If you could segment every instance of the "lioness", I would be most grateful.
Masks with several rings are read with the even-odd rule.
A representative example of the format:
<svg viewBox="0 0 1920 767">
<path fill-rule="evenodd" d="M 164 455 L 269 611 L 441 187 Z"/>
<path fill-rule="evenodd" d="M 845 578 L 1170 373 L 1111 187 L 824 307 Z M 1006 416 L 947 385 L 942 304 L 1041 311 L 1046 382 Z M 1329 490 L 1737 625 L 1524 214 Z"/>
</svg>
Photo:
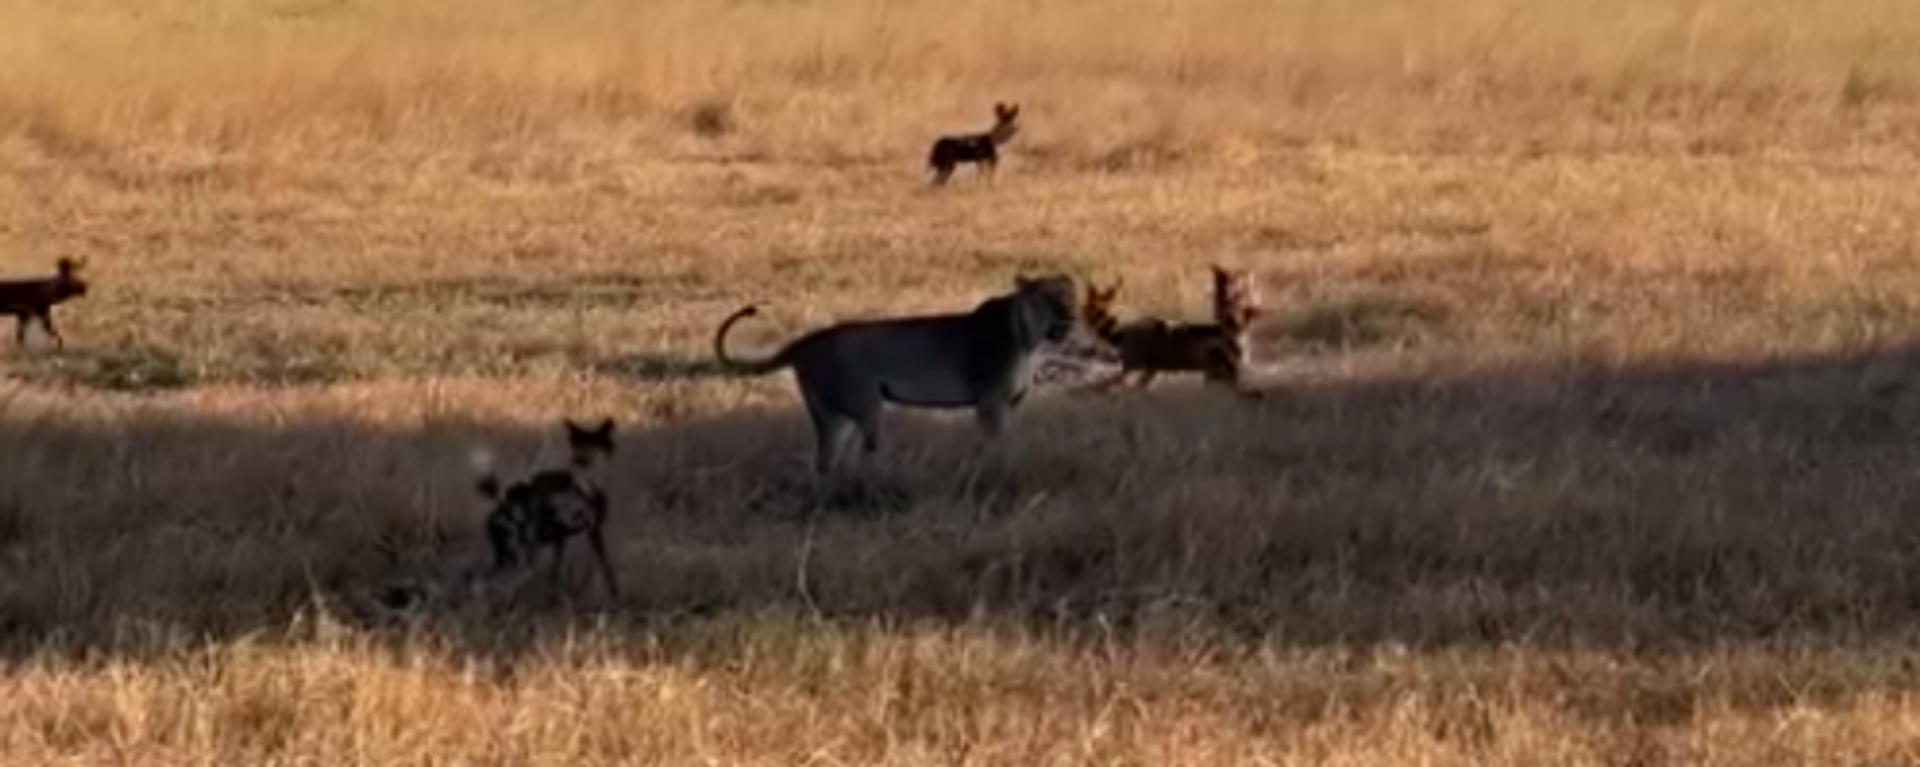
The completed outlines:
<svg viewBox="0 0 1920 767">
<path fill-rule="evenodd" d="M 858 426 L 866 454 L 877 452 L 883 403 L 922 408 L 974 408 L 979 428 L 990 438 L 1000 434 L 1006 415 L 1021 402 L 1029 386 L 1036 352 L 1044 345 L 1063 341 L 1072 333 L 1076 320 L 1075 287 L 1071 277 L 1056 275 L 1016 278 L 1015 291 L 988 299 L 970 312 L 849 321 L 815 330 L 790 342 L 770 357 L 756 361 L 738 361 L 727 351 L 726 338 L 735 322 L 758 313 L 758 306 L 748 305 L 727 318 L 718 328 L 714 342 L 716 356 L 729 370 L 748 375 L 763 375 L 791 366 L 816 434 L 815 473 L 830 472 L 848 425 Z"/>
</svg>

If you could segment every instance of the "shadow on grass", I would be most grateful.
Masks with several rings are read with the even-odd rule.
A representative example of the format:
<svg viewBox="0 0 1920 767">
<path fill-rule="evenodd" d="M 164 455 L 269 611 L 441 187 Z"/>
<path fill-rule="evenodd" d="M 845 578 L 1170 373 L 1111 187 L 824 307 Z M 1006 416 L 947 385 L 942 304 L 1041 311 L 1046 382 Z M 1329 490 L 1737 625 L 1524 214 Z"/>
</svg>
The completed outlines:
<svg viewBox="0 0 1920 767">
<path fill-rule="evenodd" d="M 726 378 L 733 376 L 724 365 L 710 355 L 695 356 L 647 353 L 640 353 L 603 359 L 591 365 L 593 372 L 600 375 L 648 383 Z"/>
<path fill-rule="evenodd" d="M 177 351 L 157 346 L 133 346 L 116 349 L 100 349 L 76 345 L 61 349 L 34 350 L 16 354 L 1 360 L 15 377 L 43 386 L 84 388 L 116 393 L 151 393 L 191 388 L 203 378 Z"/>
<path fill-rule="evenodd" d="M 1651 653 L 1782 638 L 1830 643 L 1910 638 L 1920 626 L 1919 402 L 1910 390 L 1920 351 L 1892 349 L 1859 355 L 1619 368 L 1579 361 L 1478 371 L 1443 379 L 1394 379 L 1295 386 L 1262 406 L 1179 385 L 1109 398 L 1037 396 L 1001 443 L 983 451 L 969 423 L 894 412 L 887 423 L 889 452 L 871 464 L 852 463 L 862 480 L 822 485 L 807 474 L 808 430 L 797 411 L 738 413 L 627 436 L 612 470 L 614 548 L 626 589 L 618 604 L 601 604 L 583 559 L 573 562 L 574 602 L 535 594 L 522 609 L 445 627 L 452 638 L 491 651 L 565 618 L 592 611 L 634 631 L 653 631 L 678 620 L 771 611 L 863 620 L 995 621 L 1066 634 L 1193 632 L 1293 646 L 1581 646 Z M 282 418 L 270 428 L 158 407 L 105 423 L 9 405 L 0 444 L 0 639 L 8 653 L 117 647 L 148 630 L 208 639 L 286 625 L 318 595 L 375 587 L 416 553 L 472 545 L 483 513 L 466 462 L 475 445 L 496 445 L 513 473 L 557 435 L 434 416 L 414 430 L 377 430 L 343 418 Z"/>
</svg>

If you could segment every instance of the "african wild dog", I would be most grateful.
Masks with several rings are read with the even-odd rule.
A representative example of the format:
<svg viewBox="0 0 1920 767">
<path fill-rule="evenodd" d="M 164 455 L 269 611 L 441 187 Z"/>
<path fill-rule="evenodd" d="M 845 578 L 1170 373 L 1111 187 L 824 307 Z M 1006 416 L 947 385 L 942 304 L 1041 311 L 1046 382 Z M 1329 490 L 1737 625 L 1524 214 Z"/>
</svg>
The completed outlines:
<svg viewBox="0 0 1920 767">
<path fill-rule="evenodd" d="M 1251 273 L 1214 266 L 1214 322 L 1210 324 L 1170 322 L 1160 318 L 1145 318 L 1123 325 L 1111 310 L 1120 290 L 1117 284 L 1104 290 L 1088 285 L 1082 316 L 1096 337 L 1113 347 L 1120 357 L 1121 371 L 1095 386 L 1098 390 L 1109 390 L 1135 372 L 1141 374 L 1135 387 L 1144 388 L 1161 372 L 1201 372 L 1206 382 L 1229 385 L 1249 397 L 1259 396 L 1245 386 L 1245 374 L 1248 363 L 1251 324 L 1263 313 L 1254 298 Z"/>
<path fill-rule="evenodd" d="M 494 573 L 530 564 L 542 548 L 553 549 L 552 582 L 558 586 L 566 544 L 575 536 L 584 534 L 599 565 L 608 595 L 618 599 L 618 584 L 605 548 L 604 531 L 608 505 L 606 494 L 592 475 L 614 451 L 614 421 L 609 418 L 590 430 L 565 419 L 570 455 L 569 466 L 541 471 L 503 489 L 492 471 L 485 471 L 476 484 L 480 493 L 495 504 L 485 523 L 492 550 Z"/>
<path fill-rule="evenodd" d="M 1019 129 L 1017 122 L 1020 107 L 1016 104 L 995 103 L 994 107 L 995 123 L 988 131 L 982 133 L 942 136 L 933 143 L 927 164 L 934 175 L 933 184 L 938 185 L 947 182 L 958 163 L 976 163 L 983 175 L 991 178 L 998 162 L 998 147 L 1012 139 Z"/>
<path fill-rule="evenodd" d="M 29 324 L 37 320 L 57 347 L 64 347 L 64 340 L 51 319 L 51 309 L 55 305 L 86 294 L 89 285 L 77 275 L 84 262 L 64 257 L 57 260 L 57 273 L 51 277 L 0 281 L 0 314 L 11 315 L 16 319 L 16 345 L 25 345 Z"/>
</svg>

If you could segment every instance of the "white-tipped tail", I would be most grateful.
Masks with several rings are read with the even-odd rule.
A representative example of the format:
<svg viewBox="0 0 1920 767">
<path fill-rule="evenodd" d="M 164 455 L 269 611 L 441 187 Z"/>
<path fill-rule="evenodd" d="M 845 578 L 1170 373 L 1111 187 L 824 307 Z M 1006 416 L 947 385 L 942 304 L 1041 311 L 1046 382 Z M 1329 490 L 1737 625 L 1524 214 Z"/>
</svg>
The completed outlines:
<svg viewBox="0 0 1920 767">
<path fill-rule="evenodd" d="M 472 471 L 478 475 L 490 474 L 494 468 L 495 456 L 491 449 L 484 446 L 477 446 L 469 452 L 469 464 Z"/>
</svg>

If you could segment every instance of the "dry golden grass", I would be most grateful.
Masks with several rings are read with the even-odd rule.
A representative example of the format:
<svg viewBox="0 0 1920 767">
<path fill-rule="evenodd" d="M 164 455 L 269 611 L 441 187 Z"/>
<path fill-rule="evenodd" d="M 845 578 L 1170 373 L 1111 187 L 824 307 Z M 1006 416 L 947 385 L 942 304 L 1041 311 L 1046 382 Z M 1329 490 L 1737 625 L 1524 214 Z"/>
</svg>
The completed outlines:
<svg viewBox="0 0 1920 767">
<path fill-rule="evenodd" d="M 1920 487 L 1910 327 L 1919 319 L 1920 19 L 1905 0 L 1461 0 L 1044 3 L 360 0 L 0 0 L 0 272 L 43 274 L 61 254 L 89 258 L 94 294 L 55 310 L 69 347 L 4 352 L 0 415 L 0 760 L 10 764 L 1908 764 L 1920 762 L 1915 656 Z M 1256 268 L 1277 318 L 1259 330 L 1279 403 L 1252 409 L 1181 382 L 1104 401 L 1042 391 L 994 449 L 977 454 L 965 419 L 893 416 L 890 453 L 844 488 L 807 481 L 808 441 L 788 375 L 746 381 L 710 375 L 712 325 L 743 302 L 769 302 L 740 338 L 762 346 L 831 318 L 967 307 L 1026 267 L 1125 281 L 1129 307 L 1197 317 L 1214 260 Z M 491 447 L 510 471 L 553 455 L 561 414 L 628 423 L 612 480 L 623 601 L 530 589 L 517 604 L 370 626 L 345 598 L 460 553 L 480 525 L 468 455 Z M 994 182 L 926 189 L 923 152 L 937 134 L 985 127 L 994 100 L 1020 101 L 1025 125 Z"/>
</svg>

